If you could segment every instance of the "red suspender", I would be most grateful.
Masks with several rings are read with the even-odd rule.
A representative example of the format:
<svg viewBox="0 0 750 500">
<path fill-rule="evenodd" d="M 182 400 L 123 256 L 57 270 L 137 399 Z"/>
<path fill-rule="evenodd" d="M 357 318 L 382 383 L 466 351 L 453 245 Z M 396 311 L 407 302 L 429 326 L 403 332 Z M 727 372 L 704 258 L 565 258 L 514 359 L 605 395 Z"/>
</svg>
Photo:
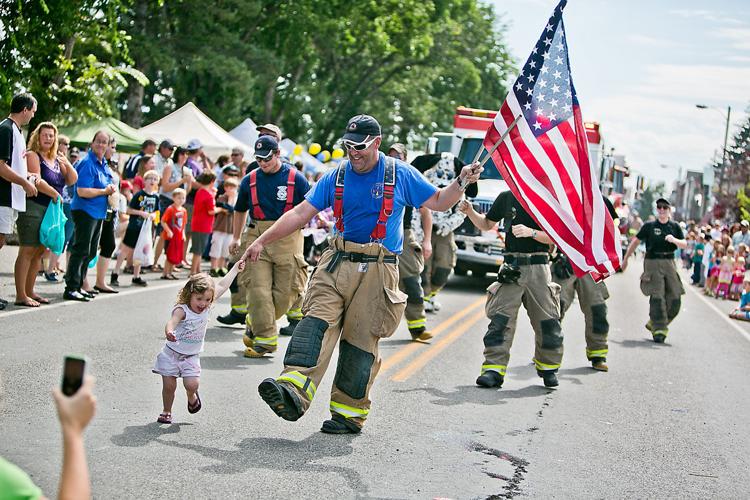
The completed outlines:
<svg viewBox="0 0 750 500">
<path fill-rule="evenodd" d="M 264 220 L 265 216 L 259 204 L 259 200 L 257 192 L 257 168 L 250 172 L 250 180 L 251 200 L 253 208 L 253 219 L 258 220 Z"/>
<path fill-rule="evenodd" d="M 371 234 L 371 239 L 376 240 L 384 240 L 386 236 L 386 225 L 388 218 L 393 214 L 393 203 L 395 183 L 395 159 L 391 157 L 386 157 L 386 161 L 384 175 L 384 185 L 383 196 L 380 213 L 376 225 Z"/>
<path fill-rule="evenodd" d="M 336 230 L 343 235 L 344 231 L 343 216 L 344 179 L 347 162 L 346 161 L 342 161 L 338 168 L 336 177 L 334 197 L 334 202 L 333 211 L 336 222 Z"/>
<path fill-rule="evenodd" d="M 296 168 L 292 166 L 289 169 L 289 173 L 287 181 L 287 191 L 286 204 L 283 213 L 289 212 L 293 207 L 295 184 Z"/>
<path fill-rule="evenodd" d="M 371 234 L 371 239 L 381 241 L 385 239 L 386 235 L 386 226 L 388 218 L 392 215 L 396 175 L 396 168 L 395 159 L 386 156 L 384 176 L 384 183 L 383 198 L 379 215 L 374 229 Z M 344 181 L 346 166 L 346 162 L 342 162 L 337 171 L 334 196 L 334 202 L 333 211 L 337 230 L 343 235 L 344 231 L 343 216 L 343 207 Z"/>
</svg>

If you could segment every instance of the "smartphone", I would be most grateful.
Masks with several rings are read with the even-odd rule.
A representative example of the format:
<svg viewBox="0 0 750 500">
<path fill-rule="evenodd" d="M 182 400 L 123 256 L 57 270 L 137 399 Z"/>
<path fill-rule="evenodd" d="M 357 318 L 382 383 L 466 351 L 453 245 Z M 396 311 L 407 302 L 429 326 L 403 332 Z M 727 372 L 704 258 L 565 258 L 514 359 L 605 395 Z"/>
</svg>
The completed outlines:
<svg viewBox="0 0 750 500">
<path fill-rule="evenodd" d="M 65 356 L 64 363 L 61 389 L 63 394 L 67 396 L 72 396 L 79 390 L 82 385 L 85 372 L 86 362 L 85 358 L 80 356 Z"/>
</svg>

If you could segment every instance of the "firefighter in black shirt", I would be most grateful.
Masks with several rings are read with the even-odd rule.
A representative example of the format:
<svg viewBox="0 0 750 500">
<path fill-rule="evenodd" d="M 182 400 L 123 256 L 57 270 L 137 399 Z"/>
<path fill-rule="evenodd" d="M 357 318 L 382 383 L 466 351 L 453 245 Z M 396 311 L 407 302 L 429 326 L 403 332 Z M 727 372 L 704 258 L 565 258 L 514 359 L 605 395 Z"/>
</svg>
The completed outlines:
<svg viewBox="0 0 750 500">
<path fill-rule="evenodd" d="M 499 194 L 486 216 L 478 214 L 468 201 L 462 201 L 459 207 L 480 230 L 491 230 L 499 221 L 504 220 L 506 253 L 505 261 L 498 274 L 498 280 L 488 287 L 488 299 L 485 310 L 490 322 L 484 338 L 484 350 L 485 360 L 476 384 L 483 387 L 501 387 L 505 377 L 515 330 L 518 311 L 522 304 L 526 309 L 535 333 L 536 345 L 534 360 L 538 375 L 543 378 L 545 387 L 553 387 L 558 385 L 556 373 L 560 366 L 563 353 L 563 339 L 560 322 L 560 286 L 551 280 L 548 250 L 552 240 L 536 223 L 509 191 Z"/>
<path fill-rule="evenodd" d="M 657 220 L 645 223 L 630 244 L 623 259 L 622 270 L 626 270 L 629 259 L 642 240 L 646 245 L 646 253 L 644 263 L 644 271 L 640 279 L 640 287 L 643 294 L 649 297 L 649 320 L 645 327 L 651 331 L 655 343 L 663 343 L 667 337 L 669 324 L 679 313 L 681 305 L 681 297 L 685 292 L 674 260 L 676 248 L 685 249 L 687 245 L 682 228 L 675 222 L 671 220 L 671 205 L 666 199 L 661 198 L 656 201 L 657 213 Z"/>
</svg>

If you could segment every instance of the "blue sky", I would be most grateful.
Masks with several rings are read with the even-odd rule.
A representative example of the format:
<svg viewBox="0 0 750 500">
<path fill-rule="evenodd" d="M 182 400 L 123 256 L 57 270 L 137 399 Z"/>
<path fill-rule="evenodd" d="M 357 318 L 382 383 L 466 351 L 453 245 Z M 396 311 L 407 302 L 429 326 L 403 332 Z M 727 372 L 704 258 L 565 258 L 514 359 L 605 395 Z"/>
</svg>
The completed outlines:
<svg viewBox="0 0 750 500">
<path fill-rule="evenodd" d="M 730 135 L 747 116 L 746 110 L 750 102 L 750 1 L 715 0 L 711 2 L 688 0 L 629 1 L 569 0 L 564 13 L 572 75 L 585 120 L 599 121 L 606 147 L 615 147 L 615 154 L 624 154 L 631 169 L 642 172 L 649 178 L 670 182 L 677 177 L 678 169 L 702 171 L 723 144 L 726 108 L 732 106 Z M 505 39 L 520 66 L 525 61 L 558 0 L 491 0 L 497 11 L 510 25 Z M 720 108 L 722 112 L 711 109 L 701 110 L 694 106 L 698 103 Z"/>
</svg>

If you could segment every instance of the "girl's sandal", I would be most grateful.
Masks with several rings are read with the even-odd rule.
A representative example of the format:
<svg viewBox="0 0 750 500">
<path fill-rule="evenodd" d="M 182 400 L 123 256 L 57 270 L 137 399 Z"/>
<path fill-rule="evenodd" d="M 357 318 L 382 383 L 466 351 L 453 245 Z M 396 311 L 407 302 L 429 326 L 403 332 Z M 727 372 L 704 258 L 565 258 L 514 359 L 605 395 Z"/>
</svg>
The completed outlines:
<svg viewBox="0 0 750 500">
<path fill-rule="evenodd" d="M 172 417 L 171 413 L 161 413 L 158 418 L 156 422 L 166 424 L 171 424 L 172 422 Z"/>
</svg>

